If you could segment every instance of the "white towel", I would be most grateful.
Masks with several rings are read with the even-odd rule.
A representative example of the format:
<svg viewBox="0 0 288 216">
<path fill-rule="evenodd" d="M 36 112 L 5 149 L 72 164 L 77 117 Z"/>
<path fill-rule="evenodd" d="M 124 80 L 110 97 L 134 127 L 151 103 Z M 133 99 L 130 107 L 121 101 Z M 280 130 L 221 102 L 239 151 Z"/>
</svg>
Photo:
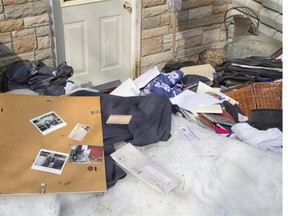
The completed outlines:
<svg viewBox="0 0 288 216">
<path fill-rule="evenodd" d="M 244 142 L 252 145 L 258 147 L 276 152 L 282 152 L 283 136 L 282 132 L 277 128 L 272 128 L 265 130 L 259 130 L 253 127 L 247 123 L 237 123 L 231 127 L 232 132 L 234 133 L 236 137 L 237 137 Z"/>
</svg>

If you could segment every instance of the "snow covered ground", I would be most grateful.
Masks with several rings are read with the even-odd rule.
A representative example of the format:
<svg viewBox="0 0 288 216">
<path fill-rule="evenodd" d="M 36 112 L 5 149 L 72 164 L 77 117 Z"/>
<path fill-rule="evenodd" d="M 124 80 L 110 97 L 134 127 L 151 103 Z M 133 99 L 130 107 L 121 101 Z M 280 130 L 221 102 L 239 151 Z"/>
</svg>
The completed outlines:
<svg viewBox="0 0 288 216">
<path fill-rule="evenodd" d="M 236 140 L 219 135 L 200 127 L 196 124 L 178 116 L 172 116 L 171 138 L 166 142 L 160 142 L 143 147 L 137 147 L 142 153 L 180 179 L 181 183 L 175 190 L 164 195 L 144 183 L 129 173 L 125 178 L 117 182 L 117 184 L 102 195 L 90 193 L 68 194 L 22 195 L 0 195 L 0 215 L 7 216 L 13 215 L 30 216 L 46 216 L 109 215 L 150 215 L 162 215 L 168 216 L 172 215 L 215 216 L 224 216 L 229 215 L 245 216 L 250 215 L 273 216 L 282 215 L 282 154 L 263 150 Z M 200 140 L 189 141 L 178 128 L 187 126 L 188 126 Z"/>
</svg>

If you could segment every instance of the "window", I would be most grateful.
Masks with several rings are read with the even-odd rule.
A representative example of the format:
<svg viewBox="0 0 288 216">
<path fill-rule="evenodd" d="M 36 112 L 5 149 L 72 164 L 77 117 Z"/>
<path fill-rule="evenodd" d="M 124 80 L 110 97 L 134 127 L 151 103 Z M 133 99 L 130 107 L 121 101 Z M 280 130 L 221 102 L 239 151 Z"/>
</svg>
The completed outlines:
<svg viewBox="0 0 288 216">
<path fill-rule="evenodd" d="M 106 1 L 104 0 L 60 0 L 60 3 L 61 7 L 76 5 L 84 4 L 89 3 L 102 1 Z"/>
</svg>

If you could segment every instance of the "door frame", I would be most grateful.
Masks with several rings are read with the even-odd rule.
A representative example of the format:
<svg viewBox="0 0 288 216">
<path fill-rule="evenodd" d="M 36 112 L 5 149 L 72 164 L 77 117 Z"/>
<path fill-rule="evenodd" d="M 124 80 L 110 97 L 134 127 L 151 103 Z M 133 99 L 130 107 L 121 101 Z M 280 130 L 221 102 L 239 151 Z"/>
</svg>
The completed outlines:
<svg viewBox="0 0 288 216">
<path fill-rule="evenodd" d="M 130 71 L 131 71 L 130 75 L 131 79 L 134 79 L 140 75 L 141 69 L 141 21 L 142 1 L 136 0 L 130 0 L 130 3 L 132 7 L 131 14 L 131 49 L 131 60 Z M 51 13 L 50 16 L 51 22 L 50 26 L 51 26 L 52 35 L 53 51 L 56 65 L 60 64 L 57 59 L 57 45 L 56 38 L 55 25 L 52 24 L 55 22 L 55 13 L 59 13 L 60 9 L 59 11 L 55 10 L 53 5 L 58 3 L 55 1 L 60 1 L 58 0 L 49 0 L 50 9 Z M 86 1 L 84 2 L 88 4 L 94 2 L 101 1 L 103 0 L 85 0 Z M 64 6 L 75 5 L 76 4 L 68 4 Z M 61 0 L 60 4 L 62 4 L 64 0 Z"/>
</svg>

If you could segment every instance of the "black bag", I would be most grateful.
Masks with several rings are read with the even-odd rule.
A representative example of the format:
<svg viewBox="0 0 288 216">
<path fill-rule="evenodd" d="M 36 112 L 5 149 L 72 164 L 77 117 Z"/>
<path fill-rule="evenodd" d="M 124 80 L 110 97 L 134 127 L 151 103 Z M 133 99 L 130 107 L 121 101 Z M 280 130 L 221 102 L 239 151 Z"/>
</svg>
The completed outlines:
<svg viewBox="0 0 288 216">
<path fill-rule="evenodd" d="M 260 130 L 266 130 L 270 128 L 274 128 L 275 127 L 282 131 L 283 127 L 283 115 L 282 110 L 274 109 L 255 109 L 250 111 L 252 112 L 250 113 L 248 123 L 252 126 Z"/>
<path fill-rule="evenodd" d="M 5 92 L 10 90 L 28 88 L 42 95 L 61 95 L 65 94 L 66 80 L 73 75 L 73 69 L 70 65 L 69 67 L 66 62 L 61 63 L 57 68 L 50 67 L 40 61 L 29 61 L 26 60 L 22 61 L 18 61 L 13 63 L 9 65 L 5 73 L 7 85 Z"/>
<path fill-rule="evenodd" d="M 262 57 L 251 56 L 243 59 L 231 59 L 220 64 L 215 66 L 215 76 L 213 80 L 213 87 L 218 87 L 222 86 L 229 87 L 240 84 L 256 82 L 267 82 L 282 79 L 282 59 L 274 59 L 270 58 Z"/>
</svg>

